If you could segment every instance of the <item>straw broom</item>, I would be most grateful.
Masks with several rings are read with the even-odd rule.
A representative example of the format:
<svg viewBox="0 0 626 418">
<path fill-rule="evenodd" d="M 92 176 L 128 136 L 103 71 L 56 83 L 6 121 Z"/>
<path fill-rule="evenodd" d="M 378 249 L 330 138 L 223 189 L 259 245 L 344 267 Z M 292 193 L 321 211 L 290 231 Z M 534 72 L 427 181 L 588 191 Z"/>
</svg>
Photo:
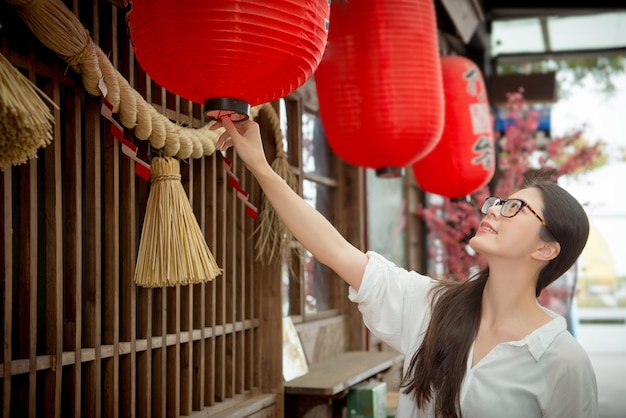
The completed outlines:
<svg viewBox="0 0 626 418">
<path fill-rule="evenodd" d="M 141 287 L 159 287 L 191 284 L 209 281 L 221 273 L 208 247 L 195 217 L 181 181 L 179 161 L 172 157 L 154 157 L 151 162 L 151 184 L 135 270 L 135 282 Z"/>
<path fill-rule="evenodd" d="M 258 219 L 258 225 L 255 231 L 257 238 L 255 242 L 256 260 L 268 264 L 272 262 L 281 262 L 284 257 L 289 260 L 293 250 L 298 257 L 302 255 L 302 247 L 297 243 L 292 247 L 294 239 L 292 234 L 280 219 L 265 195 L 263 194 Z M 259 109 L 267 119 L 274 133 L 276 148 L 276 155 L 271 165 L 272 169 L 296 192 L 298 188 L 298 181 L 287 159 L 287 155 L 284 150 L 283 136 L 278 115 L 271 104 L 266 103 Z"/>
<path fill-rule="evenodd" d="M 48 105 L 59 108 L 54 102 L 11 64 L 4 56 L 0 53 L 0 169 L 4 170 L 12 165 L 22 164 L 37 156 L 37 150 L 50 144 L 52 140 L 52 127 L 55 120 Z"/>
</svg>

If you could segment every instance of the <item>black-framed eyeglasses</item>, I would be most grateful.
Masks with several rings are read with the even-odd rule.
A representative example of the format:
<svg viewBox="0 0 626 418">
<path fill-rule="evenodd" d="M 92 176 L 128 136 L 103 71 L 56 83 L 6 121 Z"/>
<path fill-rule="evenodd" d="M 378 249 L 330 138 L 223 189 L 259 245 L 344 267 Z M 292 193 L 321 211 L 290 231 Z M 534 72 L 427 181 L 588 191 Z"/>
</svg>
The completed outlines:
<svg viewBox="0 0 626 418">
<path fill-rule="evenodd" d="M 481 213 L 486 214 L 491 207 L 501 205 L 500 211 L 500 215 L 507 218 L 511 218 L 515 216 L 526 206 L 542 224 L 544 226 L 549 230 L 552 235 L 556 237 L 548 225 L 540 215 L 529 205 L 524 201 L 520 199 L 502 199 L 498 197 L 492 196 L 486 199 L 481 209 Z"/>
</svg>

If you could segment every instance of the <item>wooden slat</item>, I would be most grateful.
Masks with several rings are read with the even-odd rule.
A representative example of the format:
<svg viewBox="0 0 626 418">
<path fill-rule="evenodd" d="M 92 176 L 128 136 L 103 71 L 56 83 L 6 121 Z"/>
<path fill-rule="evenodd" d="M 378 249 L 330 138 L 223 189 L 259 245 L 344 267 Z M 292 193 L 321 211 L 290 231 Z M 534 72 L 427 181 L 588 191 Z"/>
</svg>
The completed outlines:
<svg viewBox="0 0 626 418">
<path fill-rule="evenodd" d="M 156 350 L 154 355 L 153 394 L 153 416 L 158 417 L 165 418 L 167 413 L 167 404 L 168 400 L 167 391 L 167 348 L 161 348 Z M 165 338 L 167 334 L 168 293 L 172 290 L 167 288 L 156 290 L 157 295 L 155 298 L 155 328 L 156 334 Z M 158 88 L 159 94 L 155 94 L 154 98 L 160 97 L 162 103 L 166 103 L 166 97 L 167 91 L 163 88 Z M 155 82 L 152 87 L 156 87 Z"/>
<path fill-rule="evenodd" d="M 17 324 L 29 323 L 28 327 L 19 325 L 17 357 L 35 360 L 37 352 L 37 321 L 38 257 L 38 218 L 37 214 L 38 198 L 37 190 L 38 178 L 38 171 L 37 164 L 29 164 L 28 167 L 21 166 L 19 172 L 20 184 L 19 188 L 20 196 L 21 213 L 28 215 L 21 217 L 19 237 L 28 237 L 25 242 L 20 244 L 19 257 L 20 274 L 18 289 L 19 294 L 18 298 L 19 302 Z M 29 385 L 28 392 L 20 390 L 16 406 L 26 404 L 29 417 L 36 417 L 36 368 L 32 366 L 28 378 Z M 28 61 L 28 73 L 30 81 L 36 84 L 37 80 L 37 64 L 34 56 L 30 53 Z"/>
<path fill-rule="evenodd" d="M 228 263 L 228 239 L 227 216 L 229 208 L 228 204 L 227 183 L 227 178 L 221 166 L 221 160 L 218 160 L 218 169 L 217 173 L 218 181 L 218 185 L 215 208 L 217 216 L 217 234 L 218 238 L 216 250 L 219 264 L 223 270 L 221 277 L 216 281 L 215 320 L 217 325 L 224 325 L 228 320 L 227 315 L 228 305 L 227 292 L 228 284 L 231 279 L 231 272 Z M 224 401 L 227 396 L 227 390 L 226 386 L 228 377 L 227 352 L 226 336 L 218 336 L 215 340 L 215 386 L 214 401 Z"/>
<path fill-rule="evenodd" d="M 2 278 L 2 288 L 3 304 L 4 308 L 2 314 L 3 321 L 0 333 L 3 342 L 2 357 L 2 361 L 4 368 L 3 382 L 2 383 L 3 391 L 2 395 L 4 408 L 3 409 L 3 418 L 10 418 L 11 408 L 11 388 L 12 336 L 12 299 L 13 295 L 12 286 L 13 267 L 12 240 L 12 208 L 11 204 L 12 184 L 12 179 L 11 170 L 5 170 L 0 174 L 3 179 L 2 189 L 3 193 L 3 225 L 0 227 L 3 229 L 2 246 L 2 265 L 4 274 Z"/>
<path fill-rule="evenodd" d="M 179 413 L 186 416 L 190 414 L 192 410 L 192 373 L 193 351 L 194 345 L 190 342 L 181 342 L 180 353 L 180 404 Z M 196 286 L 190 285 L 181 288 L 180 312 L 180 328 L 179 333 L 191 333 L 192 329 L 193 315 L 193 296 Z M 194 209 L 196 199 L 194 186 L 197 180 L 193 168 L 193 160 L 190 163 L 185 165 L 185 171 L 188 180 L 186 189 L 189 197 L 192 210 Z M 181 99 L 177 101 L 177 109 L 180 110 L 176 121 L 180 121 L 182 111 L 191 115 L 191 101 Z M 197 217 L 194 212 L 197 221 Z"/>
<path fill-rule="evenodd" d="M 120 149 L 119 142 L 108 132 L 104 138 L 103 170 L 104 168 L 103 181 L 104 194 L 103 198 L 104 216 L 103 293 L 103 343 L 115 346 L 119 343 L 119 265 L 120 261 L 119 254 L 119 195 Z M 103 360 L 103 386 L 110 388 L 119 388 L 119 356 L 116 352 L 113 358 Z M 103 408 L 113 417 L 119 417 L 119 390 L 110 390 L 103 393 Z"/>
<path fill-rule="evenodd" d="M 104 194 L 103 199 L 104 213 L 103 304 L 103 343 L 118 347 L 120 340 L 120 290 L 119 285 L 120 265 L 120 143 L 108 131 L 105 135 L 103 152 L 104 170 L 103 178 Z M 111 6 L 107 7 L 94 7 L 94 25 L 99 24 L 101 29 L 93 28 L 100 33 L 102 42 L 101 46 L 111 53 L 110 61 L 115 68 L 119 68 L 119 57 L 117 39 L 116 23 L 117 15 L 111 12 Z M 120 388 L 120 383 L 119 373 L 120 369 L 120 360 L 118 351 L 114 350 L 114 356 L 103 360 L 103 385 L 107 388 Z M 103 408 L 111 418 L 119 418 L 120 390 L 105 390 L 103 396 Z M 110 127 L 107 121 L 106 128 Z"/>
<path fill-rule="evenodd" d="M 30 254 L 28 262 L 29 266 L 28 286 L 29 290 L 28 302 L 29 312 L 29 323 L 28 327 L 29 339 L 28 348 L 29 370 L 28 382 L 29 386 L 28 393 L 28 414 L 29 418 L 34 418 L 37 412 L 36 397 L 36 381 L 37 375 L 36 370 L 38 317 L 37 313 L 38 277 L 38 272 L 37 261 L 39 256 L 38 253 L 39 231 L 37 225 L 38 219 L 37 214 L 37 210 L 39 198 L 37 193 L 38 175 L 38 169 L 36 164 L 30 164 L 29 168 L 28 185 L 30 206 L 28 211 L 29 215 L 29 254 Z"/>
<path fill-rule="evenodd" d="M 36 196 L 33 203 L 30 185 L 36 183 L 36 177 L 32 182 L 30 177 L 33 172 L 29 166 L 22 165 L 12 170 L 6 169 L 10 183 L 7 189 L 10 197 L 15 190 L 19 205 L 14 211 L 11 205 L 11 199 L 4 199 L 10 212 L 9 216 L 12 218 L 12 213 L 20 213 L 18 228 L 11 233 L 18 241 L 16 248 L 12 248 L 12 244 L 1 245 L 8 252 L 18 255 L 17 271 L 13 271 L 13 258 L 10 259 L 6 276 L 2 277 L 2 283 L 8 286 L 3 288 L 6 299 L 4 309 L 0 314 L 3 319 L 0 331 L 0 341 L 6 341 L 7 346 L 0 352 L 8 369 L 7 376 L 11 375 L 15 369 L 15 358 L 28 358 L 31 332 L 30 326 L 20 326 L 20 324 L 31 324 L 31 307 L 30 300 L 33 271 L 36 279 L 37 267 L 30 262 L 37 253 L 30 240 L 32 234 L 36 233 Z M 3 386 L 3 400 L 7 408 L 3 414 L 10 414 L 11 408 L 15 409 L 18 405 L 27 405 L 23 413 L 33 415 L 35 406 L 28 404 L 31 391 L 20 388 L 17 382 L 6 379 Z M 34 55 L 30 54 L 28 59 L 23 61 L 26 66 L 29 79 L 34 82 L 36 78 Z M 9 223 L 3 222 L 9 232 L 15 227 L 12 219 Z M 0 271 L 4 271 L 4 263 L 0 263 Z M 15 289 L 16 297 L 13 301 L 12 289 Z M 10 174 L 14 170 L 15 176 Z M 33 220 L 33 206 L 35 215 Z M 8 338 L 1 338 L 6 334 Z"/>
<path fill-rule="evenodd" d="M 249 358 L 250 365 L 247 367 L 249 371 L 250 386 L 251 388 L 259 389 L 261 385 L 259 372 L 262 359 L 262 332 L 258 332 L 260 328 L 256 327 L 248 332 L 252 342 L 250 347 L 251 351 Z M 257 319 L 261 319 L 261 304 L 258 297 L 261 293 L 261 288 L 259 283 L 256 279 L 256 265 L 255 261 L 256 255 L 254 251 L 254 233 L 250 239 L 248 255 L 249 260 L 248 265 L 251 266 L 249 274 L 250 292 L 249 290 L 250 300 L 250 309 L 251 317 Z M 261 190 L 256 182 L 250 182 L 249 188 L 252 200 L 259 208 L 261 204 Z M 252 222 L 251 231 L 256 230 L 256 222 Z M 282 317 L 282 298 L 281 300 L 281 315 Z M 281 373 L 277 373 L 282 377 L 282 370 Z"/>
<path fill-rule="evenodd" d="M 246 318 L 245 300 L 246 296 L 245 289 L 245 241 L 247 238 L 245 229 L 246 219 L 245 205 L 237 198 L 235 202 L 237 209 L 234 213 L 237 215 L 235 221 L 236 225 L 235 236 L 236 240 L 235 251 L 236 272 L 237 276 L 236 285 L 235 321 L 240 321 Z M 234 394 L 240 394 L 244 393 L 245 381 L 245 337 L 244 332 L 237 332 L 235 336 L 236 347 L 235 348 L 235 365 Z M 245 189 L 245 170 L 243 162 L 236 158 L 238 175 L 241 185 Z"/>
<path fill-rule="evenodd" d="M 180 356 L 179 363 L 180 375 L 179 380 L 180 402 L 180 406 L 179 410 L 180 414 L 186 416 L 190 414 L 192 410 L 192 372 L 193 350 L 193 343 L 190 341 L 182 341 L 182 333 L 189 334 L 192 332 L 193 302 L 194 285 L 181 286 L 180 311 L 180 324 L 178 333 L 180 344 Z"/>
<path fill-rule="evenodd" d="M 137 194 L 136 186 L 137 182 L 146 182 L 135 175 L 134 170 L 135 162 L 125 156 L 120 156 L 119 192 L 120 196 L 120 238 L 119 242 L 120 262 L 119 272 L 120 308 L 120 328 L 119 337 L 120 341 L 129 343 L 130 349 L 129 354 L 121 356 L 122 352 L 120 345 L 119 374 L 119 400 L 120 416 L 135 417 L 137 409 L 137 357 L 136 344 L 137 312 L 136 308 L 137 294 L 137 287 L 134 282 L 134 268 L 136 261 L 137 235 L 136 220 Z M 111 6 L 111 28 L 113 45 L 117 47 L 119 59 L 117 65 L 118 70 L 124 75 L 132 86 L 135 79 L 134 55 L 129 41 L 126 36 L 117 32 L 117 26 L 120 22 L 124 22 L 125 16 L 119 13 L 116 7 Z M 127 137 L 132 139 L 132 131 L 127 131 Z"/>
<path fill-rule="evenodd" d="M 146 350 L 139 354 L 137 360 L 138 364 L 137 373 L 137 409 L 139 418 L 152 418 L 153 393 L 152 389 L 153 373 L 153 351 L 152 347 L 153 325 L 153 298 L 155 294 L 151 289 L 138 289 L 138 298 L 137 335 L 139 339 L 146 339 Z M 138 65 L 137 70 L 137 75 L 138 91 L 143 93 L 147 101 L 151 103 L 152 83 L 150 78 Z M 139 219 L 137 219 L 138 225 L 142 226 L 144 220 L 149 188 L 147 184 L 139 188 L 138 193 Z M 141 150 L 146 148 L 145 141 L 140 147 Z"/>
<path fill-rule="evenodd" d="M 191 387 L 190 391 L 191 399 L 191 410 L 198 411 L 203 408 L 204 404 L 205 376 L 206 378 L 205 367 L 206 356 L 205 345 L 205 337 L 193 342 L 192 348 Z M 205 209 L 206 189 L 206 179 L 205 174 L 206 162 L 206 158 L 191 161 L 194 182 L 192 186 L 193 194 L 193 198 L 192 202 L 194 211 L 203 234 L 206 240 L 206 213 Z M 203 330 L 205 328 L 206 310 L 206 291 L 204 282 L 194 286 L 191 304 L 191 329 Z M 210 246 L 210 240 L 207 241 Z"/>
<path fill-rule="evenodd" d="M 359 197 L 364 189 L 364 169 L 342 162 L 338 162 L 338 171 L 339 185 L 338 191 L 339 199 L 339 223 L 342 235 L 350 242 L 362 250 L 365 250 L 365 232 L 366 218 L 364 209 Z M 343 304 L 343 311 L 345 315 L 346 343 L 346 350 L 355 350 L 366 347 L 366 335 L 361 314 L 357 304 L 348 302 L 347 293 L 347 286 L 342 283 L 339 304 Z"/>
<path fill-rule="evenodd" d="M 152 356 L 153 352 L 152 345 L 152 338 L 145 337 L 152 335 L 152 301 L 153 291 L 149 289 L 138 289 L 137 330 L 138 339 L 145 338 L 146 344 L 145 349 L 137 354 L 137 416 L 140 418 L 148 418 L 152 417 L 152 393 L 151 389 L 152 379 Z"/>
<path fill-rule="evenodd" d="M 167 401 L 166 410 L 168 417 L 178 417 L 180 409 L 180 377 L 181 373 L 180 368 L 180 310 L 181 286 L 167 288 L 167 314 L 165 317 L 167 324 L 167 333 L 174 337 L 175 343 L 166 349 L 166 380 L 165 384 Z"/>
<path fill-rule="evenodd" d="M 137 368 L 136 331 L 136 313 L 137 287 L 134 282 L 134 267 L 136 259 L 136 246 L 137 242 L 135 224 L 136 226 L 135 206 L 136 208 L 134 161 L 124 157 L 120 161 L 120 230 L 119 249 L 120 257 L 119 280 L 120 310 L 119 321 L 120 325 L 119 334 L 119 341 L 128 344 L 129 348 L 128 354 L 119 357 L 119 377 L 120 397 L 119 401 L 120 415 L 134 417 L 136 409 L 136 372 Z M 122 355 L 121 345 L 118 351 Z"/>
<path fill-rule="evenodd" d="M 274 394 L 277 398 L 276 407 L 276 416 L 283 417 L 283 394 L 282 387 L 283 383 L 282 370 L 282 327 L 276 325 L 282 323 L 282 275 L 280 263 L 257 263 L 253 274 L 253 281 L 258 287 L 256 300 L 258 304 L 257 309 L 260 325 L 259 330 L 255 332 L 255 339 L 258 343 L 258 350 L 255 358 L 256 364 L 254 371 L 254 381 L 258 382 L 261 392 Z M 272 162 L 275 155 L 275 142 L 268 124 L 261 124 L 261 135 L 268 160 Z M 298 285 L 294 286 L 292 281 L 289 291 L 289 298 L 294 311 L 289 314 L 299 314 L 301 287 Z M 289 142 L 289 158 L 291 162 L 292 143 Z M 288 137 L 292 137 L 290 124 L 290 132 Z M 299 118 L 295 118 L 297 126 Z M 262 193 L 259 189 L 257 193 Z"/>
<path fill-rule="evenodd" d="M 152 417 L 158 417 L 165 418 L 166 414 L 166 387 L 165 383 L 166 379 L 166 349 L 162 346 L 153 349 L 152 362 L 152 391 L 151 395 L 152 401 Z M 165 339 L 166 331 L 166 304 L 167 288 L 153 289 L 154 295 L 153 305 L 154 309 L 154 334 Z"/>
<path fill-rule="evenodd" d="M 207 174 L 213 180 L 206 183 L 207 192 L 205 206 L 209 215 L 205 225 L 205 236 L 210 239 L 208 241 L 210 247 L 219 266 L 223 267 L 223 259 L 219 257 L 218 240 L 218 223 L 219 215 L 217 203 L 217 198 L 219 189 L 217 185 L 218 178 L 217 169 L 220 158 L 215 154 L 207 160 L 208 167 Z M 205 345 L 205 367 L 204 371 L 205 377 L 204 406 L 214 405 L 216 393 L 216 378 L 217 374 L 216 359 L 217 351 L 216 338 L 209 338 Z M 224 279 L 224 275 L 222 274 L 205 286 L 207 309 L 205 311 L 205 326 L 215 328 L 217 321 L 217 294 L 218 284 Z"/>
<path fill-rule="evenodd" d="M 65 311 L 64 349 L 74 351 L 76 355 L 76 361 L 74 366 L 69 370 L 73 373 L 66 375 L 63 389 L 66 394 L 68 404 L 66 407 L 68 416 L 77 418 L 81 416 L 81 383 L 82 307 L 82 172 L 81 107 L 81 99 L 80 92 L 74 89 L 67 89 L 66 98 L 64 105 L 68 117 L 65 124 L 66 136 L 65 159 L 64 163 L 66 176 L 66 227 L 65 240 L 66 244 L 64 301 Z"/>
<path fill-rule="evenodd" d="M 226 234 L 226 250 L 227 262 L 225 265 L 228 270 L 228 279 L 226 282 L 226 314 L 225 321 L 232 324 L 236 318 L 237 299 L 236 301 L 237 275 L 238 274 L 236 261 L 237 243 L 236 217 L 238 200 L 235 193 L 232 188 L 227 188 Z M 224 364 L 225 372 L 225 394 L 226 398 L 231 398 L 235 396 L 236 373 L 236 355 L 237 343 L 235 334 L 228 333 L 225 337 L 226 360 Z M 237 173 L 237 161 L 231 148 L 229 152 L 229 157 L 233 164 L 232 171 Z"/>
<path fill-rule="evenodd" d="M 47 319 L 44 343 L 46 352 L 53 355 L 57 362 L 62 358 L 63 346 L 63 235 L 62 214 L 63 200 L 61 161 L 62 138 L 60 125 L 55 124 L 54 128 L 53 141 L 44 151 L 45 161 L 45 193 L 44 202 L 46 208 L 45 219 L 45 248 L 46 254 L 45 267 L 46 315 Z M 54 367 L 45 374 L 44 381 L 44 389 L 45 407 L 51 416 L 59 418 L 61 414 L 62 367 Z M 44 90 L 51 96 L 55 103 L 60 103 L 60 90 L 59 85 L 53 77 L 52 85 Z M 60 110 L 54 109 L 55 120 L 60 120 Z M 55 67 L 55 72 L 59 70 Z"/>
<path fill-rule="evenodd" d="M 83 413 L 85 417 L 96 417 L 100 416 L 102 400 L 101 381 L 102 366 L 101 359 L 101 348 L 102 310 L 101 301 L 102 291 L 101 287 L 102 279 L 102 202 L 101 198 L 102 186 L 101 170 L 102 166 L 99 106 L 95 101 L 87 98 L 83 113 L 85 129 L 84 147 L 85 155 L 84 179 L 86 186 L 84 190 L 85 222 L 84 251 L 85 257 L 84 298 L 85 313 L 84 330 L 85 345 L 94 349 L 95 355 L 94 361 L 86 365 L 83 369 Z"/>
<path fill-rule="evenodd" d="M 181 374 L 180 365 L 180 335 L 181 313 L 181 286 L 175 286 L 177 287 L 168 289 L 168 304 L 167 327 L 168 334 L 174 334 L 176 343 L 167 349 L 167 394 L 168 398 L 167 403 L 167 417 L 177 417 L 180 412 L 180 378 Z M 177 118 L 180 114 L 180 98 L 174 94 L 166 93 L 167 98 L 166 103 L 171 103 L 176 110 Z M 181 168 L 181 175 L 188 177 L 188 165 L 182 163 Z"/>
<path fill-rule="evenodd" d="M 254 262 L 253 234 L 249 232 L 254 230 L 255 222 L 250 217 L 246 216 L 245 207 L 242 206 L 243 215 L 242 216 L 243 225 L 241 234 L 243 238 L 242 247 L 241 265 L 242 279 L 242 310 L 244 319 L 253 318 L 255 314 L 254 309 L 254 291 L 252 278 Z M 253 333 L 248 331 L 242 332 L 243 357 L 241 361 L 242 377 L 242 392 L 252 389 L 254 385 L 252 369 L 254 368 L 254 361 L 253 354 L 254 346 Z M 250 172 L 244 168 L 241 176 L 243 188 L 250 193 L 249 200 L 258 207 L 260 206 L 259 202 L 255 200 L 257 196 L 255 192 Z"/>
</svg>

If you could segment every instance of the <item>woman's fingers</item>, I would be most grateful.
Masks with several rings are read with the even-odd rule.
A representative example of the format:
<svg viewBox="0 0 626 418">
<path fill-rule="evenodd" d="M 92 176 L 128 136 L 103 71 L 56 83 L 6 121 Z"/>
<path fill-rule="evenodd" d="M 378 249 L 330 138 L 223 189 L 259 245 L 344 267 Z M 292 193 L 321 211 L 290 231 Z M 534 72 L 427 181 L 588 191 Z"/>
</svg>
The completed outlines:
<svg viewBox="0 0 626 418">
<path fill-rule="evenodd" d="M 230 140 L 230 135 L 229 133 L 225 131 L 219 136 L 217 141 L 216 142 L 216 148 L 221 151 L 224 151 L 229 148 L 232 144 Z"/>
<path fill-rule="evenodd" d="M 221 119 L 221 121 L 222 125 L 231 138 L 234 136 L 241 135 L 240 128 L 243 132 L 246 129 L 242 126 L 242 122 L 237 124 L 241 126 L 236 127 L 234 123 L 231 121 L 229 117 L 225 117 Z"/>
<path fill-rule="evenodd" d="M 225 130 L 218 138 L 216 142 L 216 148 L 222 151 L 238 144 L 247 139 L 253 139 L 259 135 L 258 126 L 254 121 L 248 120 L 235 123 L 227 116 L 218 121 L 217 121 L 208 128 L 214 130 L 222 126 Z"/>
</svg>

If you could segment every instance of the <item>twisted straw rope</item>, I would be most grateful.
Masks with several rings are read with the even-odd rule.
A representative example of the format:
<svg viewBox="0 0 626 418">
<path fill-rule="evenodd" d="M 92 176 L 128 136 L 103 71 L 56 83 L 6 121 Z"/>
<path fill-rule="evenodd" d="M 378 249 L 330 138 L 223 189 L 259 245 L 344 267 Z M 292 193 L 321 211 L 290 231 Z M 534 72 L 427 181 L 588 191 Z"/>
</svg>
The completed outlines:
<svg viewBox="0 0 626 418">
<path fill-rule="evenodd" d="M 182 127 L 172 122 L 148 103 L 143 98 L 114 67 L 99 46 L 95 45 L 87 30 L 70 10 L 59 0 L 5 0 L 17 8 L 18 13 L 36 37 L 45 45 L 56 53 L 81 75 L 86 90 L 93 96 L 102 96 L 98 86 L 99 80 L 103 80 L 107 88 L 107 99 L 113 106 L 112 113 L 118 113 L 120 122 L 128 129 L 134 129 L 135 136 L 141 140 L 149 140 L 152 147 L 163 150 L 163 157 L 175 156 L 180 159 L 195 158 L 212 155 L 216 151 L 215 144 L 222 130 L 210 131 L 207 124 L 198 129 Z M 272 206 L 263 196 L 260 221 L 255 233 L 259 235 L 256 245 L 257 259 L 266 262 L 277 261 L 283 256 L 289 257 L 289 248 L 293 240 L 292 235 L 279 219 Z M 267 117 L 275 136 L 276 146 L 276 157 L 271 167 L 288 183 L 293 190 L 297 190 L 297 180 L 288 162 L 283 143 L 283 136 L 278 116 L 270 103 L 251 108 L 251 117 L 256 118 L 261 110 Z M 301 251 L 301 246 L 296 246 L 294 250 L 298 255 Z"/>
<path fill-rule="evenodd" d="M 120 122 L 128 129 L 134 129 L 135 135 L 139 140 L 149 140 L 152 147 L 164 150 L 163 156 L 175 156 L 180 159 L 195 158 L 211 155 L 215 152 L 215 144 L 222 130 L 210 131 L 207 124 L 197 129 L 184 127 L 172 122 L 165 116 L 161 114 L 140 95 L 114 67 L 99 46 L 95 45 L 87 30 L 70 10 L 59 0 L 5 0 L 9 3 L 17 7 L 18 14 L 33 33 L 41 42 L 56 53 L 74 69 L 77 73 L 81 74 L 85 88 L 92 96 L 102 96 L 97 82 L 102 78 L 108 90 L 107 99 L 113 106 L 113 113 L 119 113 Z M 258 115 L 258 109 L 253 108 L 251 112 L 253 116 Z"/>
</svg>

